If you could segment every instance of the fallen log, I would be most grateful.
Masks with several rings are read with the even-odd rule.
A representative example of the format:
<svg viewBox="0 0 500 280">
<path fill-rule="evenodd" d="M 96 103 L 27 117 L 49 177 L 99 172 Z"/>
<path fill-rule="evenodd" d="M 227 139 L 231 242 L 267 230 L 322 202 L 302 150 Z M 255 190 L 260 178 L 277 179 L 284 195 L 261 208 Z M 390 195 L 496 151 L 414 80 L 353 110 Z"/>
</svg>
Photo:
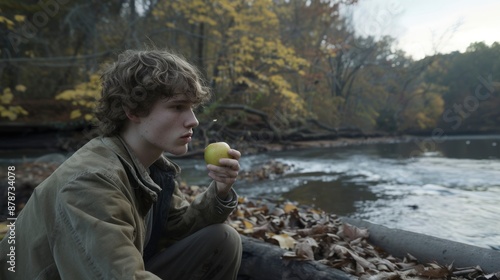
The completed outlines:
<svg viewBox="0 0 500 280">
<path fill-rule="evenodd" d="M 500 272 L 500 251 L 474 246 L 423 234 L 398 229 L 390 228 L 380 225 L 371 223 L 367 221 L 349 218 L 343 218 L 342 221 L 359 227 L 368 229 L 369 233 L 368 241 L 372 244 L 381 248 L 396 257 L 403 257 L 408 253 L 417 258 L 420 262 L 425 263 L 436 262 L 444 265 L 448 265 L 452 264 L 456 267 L 473 267 L 479 265 L 485 273 L 493 273 Z"/>
<path fill-rule="evenodd" d="M 324 265 L 316 261 L 304 260 L 291 260 L 283 259 L 283 254 L 287 251 L 275 245 L 267 243 L 258 239 L 253 238 L 242 235 L 243 253 L 241 266 L 238 275 L 238 280 L 274 280 L 278 279 L 303 280 L 307 279 L 316 280 L 349 280 L 358 278 L 339 270 Z"/>
</svg>

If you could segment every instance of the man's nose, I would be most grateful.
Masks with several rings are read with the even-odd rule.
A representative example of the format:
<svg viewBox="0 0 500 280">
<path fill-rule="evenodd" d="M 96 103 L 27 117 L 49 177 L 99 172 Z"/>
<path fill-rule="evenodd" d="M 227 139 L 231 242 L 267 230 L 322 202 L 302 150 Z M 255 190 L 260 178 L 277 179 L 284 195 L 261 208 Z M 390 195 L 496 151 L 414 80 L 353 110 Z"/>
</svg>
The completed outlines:
<svg viewBox="0 0 500 280">
<path fill-rule="evenodd" d="M 191 110 L 188 115 L 185 125 L 187 126 L 185 127 L 193 128 L 198 126 L 199 125 L 199 121 L 198 121 L 194 112 L 194 111 Z"/>
</svg>

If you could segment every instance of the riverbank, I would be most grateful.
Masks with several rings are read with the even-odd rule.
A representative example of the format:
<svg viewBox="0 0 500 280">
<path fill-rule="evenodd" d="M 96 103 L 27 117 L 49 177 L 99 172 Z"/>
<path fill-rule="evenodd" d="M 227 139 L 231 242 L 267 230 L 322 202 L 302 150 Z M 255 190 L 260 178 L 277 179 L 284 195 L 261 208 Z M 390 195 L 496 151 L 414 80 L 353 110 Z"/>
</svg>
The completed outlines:
<svg viewBox="0 0 500 280">
<path fill-rule="evenodd" d="M 206 141 L 212 142 L 217 141 L 227 141 L 232 147 L 241 151 L 246 155 L 277 151 L 312 148 L 325 148 L 387 143 L 400 143 L 427 139 L 431 145 L 435 144 L 431 131 L 414 131 L 409 134 L 374 132 L 364 132 L 360 130 L 350 130 L 342 129 L 334 133 L 327 134 L 314 140 L 291 140 L 283 139 L 279 141 L 272 141 L 265 132 L 260 138 L 244 137 L 245 132 L 233 139 L 207 139 L 196 129 L 188 153 L 176 158 L 202 157 Z M 0 139 L 0 158 L 6 158 L 1 154 L 21 154 L 25 151 L 40 154 L 44 152 L 49 153 L 70 153 L 76 150 L 98 134 L 90 126 L 80 122 L 63 123 L 55 122 L 53 123 L 0 123 L 0 131 L 2 135 Z M 448 136 L 457 135 L 471 136 L 486 135 L 487 131 L 469 131 L 461 132 L 454 131 L 444 133 Z M 439 137 L 438 141 L 443 141 L 443 137 Z M 499 134 L 497 130 L 490 133 Z"/>
<path fill-rule="evenodd" d="M 0 131 L 3 135 L 0 139 L 0 158 L 7 159 L 8 156 L 17 154 L 20 158 L 24 157 L 31 158 L 30 154 L 65 154 L 73 152 L 97 135 L 88 128 L 82 128 L 76 124 L 70 127 L 61 128 L 54 124 L 39 125 L 15 124 L 8 125 L 0 125 Z M 266 140 L 257 141 L 240 139 L 234 140 L 229 139 L 217 140 L 218 141 L 226 141 L 234 148 L 240 150 L 244 155 L 249 155 L 267 152 L 311 148 L 323 148 L 349 146 L 383 143 L 392 143 L 407 142 L 412 140 L 418 138 L 410 135 L 399 135 L 376 133 L 367 134 L 361 133 L 347 137 L 341 135 L 328 139 L 304 141 L 290 141 L 284 140 L 275 142 Z M 185 155 L 179 156 L 168 156 L 174 158 L 181 158 L 202 157 L 205 143 L 200 139 L 203 137 L 193 137 L 193 141 L 190 145 L 190 150 Z"/>
<path fill-rule="evenodd" d="M 310 206 L 284 199 L 270 200 L 266 198 L 252 198 L 241 196 L 237 208 L 230 216 L 226 222 L 234 228 L 243 236 L 248 237 L 251 243 L 258 240 L 281 248 L 282 255 L 280 259 L 290 262 L 305 262 L 310 261 L 317 262 L 333 269 L 337 269 L 361 279 L 498 279 L 500 274 L 487 274 L 476 264 L 466 267 L 455 267 L 452 261 L 448 263 L 423 263 L 411 254 L 406 254 L 401 257 L 392 255 L 382 248 L 374 245 L 370 240 L 370 232 L 365 228 L 356 226 L 343 220 L 334 213 L 328 213 Z M 16 205 L 20 211 L 36 186 L 57 168 L 58 163 L 42 162 L 30 162 L 17 167 L 19 181 L 16 182 Z M 282 172 L 286 171 L 287 166 L 275 161 L 267 167 L 261 167 L 247 175 L 241 180 L 249 180 L 253 177 L 258 175 L 263 168 L 267 170 L 267 174 L 279 176 Z M 181 182 L 180 187 L 187 199 L 191 201 L 207 188 L 191 185 Z M 5 222 L 0 224 L 0 235 L 6 233 L 7 226 Z M 266 180 L 273 176 L 258 177 L 258 180 Z M 1 209 L 7 209 L 2 204 Z M 250 247 L 243 250 L 252 250 Z M 2 198 L 2 202 L 8 200 Z"/>
<path fill-rule="evenodd" d="M 353 137 L 349 138 L 341 137 L 331 140 L 302 141 L 297 141 L 274 144 L 271 143 L 264 146 L 269 150 L 267 151 L 279 151 L 292 149 L 309 148 L 327 148 L 349 146 L 364 145 L 368 144 L 397 143 L 408 142 L 418 138 L 417 137 L 408 135 L 393 136 L 387 135 L 377 135 L 373 136 Z"/>
</svg>

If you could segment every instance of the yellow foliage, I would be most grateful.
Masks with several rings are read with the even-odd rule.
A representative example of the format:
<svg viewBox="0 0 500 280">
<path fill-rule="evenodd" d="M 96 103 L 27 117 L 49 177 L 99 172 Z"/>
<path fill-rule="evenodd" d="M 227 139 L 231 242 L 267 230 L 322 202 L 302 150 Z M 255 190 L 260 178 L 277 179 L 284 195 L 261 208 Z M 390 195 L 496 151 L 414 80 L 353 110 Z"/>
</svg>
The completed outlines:
<svg viewBox="0 0 500 280">
<path fill-rule="evenodd" d="M 436 126 L 437 121 L 444 110 L 444 101 L 441 94 L 446 88 L 430 84 L 423 84 L 411 94 L 413 98 L 409 104 L 407 111 L 403 115 L 403 122 L 402 129 L 411 128 L 425 129 Z"/>
<path fill-rule="evenodd" d="M 292 86 L 286 81 L 292 76 L 305 74 L 303 68 L 308 66 L 307 60 L 298 57 L 294 49 L 283 44 L 280 37 L 280 23 L 272 0 L 254 0 L 250 1 L 230 0 L 211 1 L 199 0 L 162 0 L 155 7 L 153 14 L 158 18 L 164 18 L 167 26 L 172 27 L 171 18 L 181 17 L 194 27 L 204 24 L 204 35 L 209 38 L 220 38 L 217 43 L 207 40 L 207 49 L 217 51 L 224 50 L 223 54 L 217 65 L 217 76 L 210 78 L 217 82 L 217 89 L 227 93 L 234 87 L 245 85 L 244 95 L 240 95 L 242 102 L 252 105 L 255 100 L 265 97 L 268 101 L 269 110 L 278 110 L 289 111 L 299 115 L 306 114 L 305 103 L 302 97 L 292 89 Z"/>
<path fill-rule="evenodd" d="M 25 15 L 15 15 L 14 18 L 17 22 L 23 23 L 25 21 L 26 17 Z"/>
<path fill-rule="evenodd" d="M 21 92 L 25 92 L 26 90 L 26 86 L 22 85 L 17 85 L 15 88 L 15 90 Z"/>
<path fill-rule="evenodd" d="M 14 23 L 13 21 L 3 16 L 0 16 L 0 23 L 2 23 L 6 25 L 8 29 L 13 29 L 15 24 Z"/>
<path fill-rule="evenodd" d="M 81 83 L 75 86 L 75 88 L 66 90 L 56 96 L 55 99 L 58 100 L 70 101 L 72 105 L 78 108 L 74 110 L 70 113 L 70 119 L 75 119 L 82 118 L 87 121 L 91 121 L 94 117 L 91 113 L 95 107 L 101 91 L 100 77 L 95 74 L 91 74 L 88 82 Z"/>
<path fill-rule="evenodd" d="M 29 113 L 20 106 L 10 106 L 6 107 L 2 105 L 0 105 L 0 117 L 4 117 L 7 118 L 12 121 L 16 120 L 19 115 L 26 115 Z"/>
<path fill-rule="evenodd" d="M 20 106 L 16 106 L 10 105 L 12 102 L 14 98 L 14 94 L 12 92 L 11 88 L 5 88 L 0 96 L 0 117 L 4 118 L 8 118 L 9 120 L 13 121 L 17 119 L 19 115 L 28 115 L 28 113 L 25 109 Z M 22 85 L 18 85 L 14 88 L 18 91 L 22 91 L 26 90 L 26 87 Z"/>
<path fill-rule="evenodd" d="M 13 95 L 11 89 L 9 88 L 5 88 L 2 95 L 0 97 L 0 102 L 3 104 L 10 104 L 13 99 Z"/>
<path fill-rule="evenodd" d="M 78 109 L 74 110 L 73 110 L 70 115 L 70 119 L 74 119 L 79 118 L 82 114 L 80 110 Z"/>
</svg>

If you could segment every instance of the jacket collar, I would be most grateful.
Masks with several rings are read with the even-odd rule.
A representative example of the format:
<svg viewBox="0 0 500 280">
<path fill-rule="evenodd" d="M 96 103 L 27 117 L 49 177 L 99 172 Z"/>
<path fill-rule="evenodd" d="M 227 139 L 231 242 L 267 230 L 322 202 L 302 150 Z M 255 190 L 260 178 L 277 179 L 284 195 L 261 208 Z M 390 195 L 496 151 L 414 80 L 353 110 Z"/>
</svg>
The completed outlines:
<svg viewBox="0 0 500 280">
<path fill-rule="evenodd" d="M 124 165 L 137 181 L 152 197 L 155 202 L 161 189 L 149 176 L 149 169 L 145 168 L 143 165 L 131 150 L 127 143 L 119 136 L 112 136 L 110 137 L 102 137 L 101 141 L 109 148 L 120 158 Z M 166 171 L 173 170 L 175 175 L 179 174 L 181 170 L 179 166 L 162 155 L 159 159 L 153 163 Z"/>
</svg>

